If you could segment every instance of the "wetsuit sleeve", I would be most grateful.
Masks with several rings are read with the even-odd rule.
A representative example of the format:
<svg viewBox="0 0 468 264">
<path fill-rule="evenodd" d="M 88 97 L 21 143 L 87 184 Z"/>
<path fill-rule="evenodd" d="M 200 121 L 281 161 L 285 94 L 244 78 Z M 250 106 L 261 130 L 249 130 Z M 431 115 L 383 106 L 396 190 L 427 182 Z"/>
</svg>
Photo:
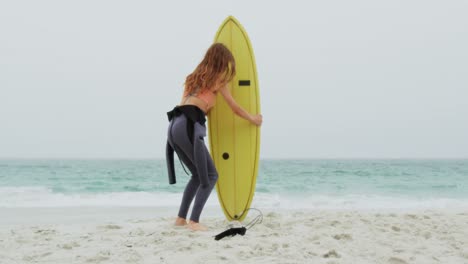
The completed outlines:
<svg viewBox="0 0 468 264">
<path fill-rule="evenodd" d="M 197 122 L 195 122 L 194 127 L 194 138 L 193 142 L 194 150 L 194 159 L 196 166 L 201 186 L 205 188 L 209 186 L 209 182 L 207 168 L 207 160 L 205 148 L 206 148 L 203 138 L 206 136 L 206 129 L 201 125 Z"/>
<path fill-rule="evenodd" d="M 174 150 L 171 145 L 167 141 L 166 148 L 166 159 L 168 171 L 169 183 L 171 184 L 175 184 L 176 182 L 175 172 L 174 163 Z"/>
</svg>

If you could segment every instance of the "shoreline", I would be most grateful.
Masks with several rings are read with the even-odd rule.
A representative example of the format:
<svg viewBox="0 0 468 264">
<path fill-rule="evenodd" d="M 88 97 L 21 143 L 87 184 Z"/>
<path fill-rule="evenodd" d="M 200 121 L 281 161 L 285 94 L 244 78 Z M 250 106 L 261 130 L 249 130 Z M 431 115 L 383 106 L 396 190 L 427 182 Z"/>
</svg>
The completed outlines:
<svg viewBox="0 0 468 264">
<path fill-rule="evenodd" d="M 68 206 L 66 207 L 0 207 L 0 228 L 4 227 L 21 225 L 54 224 L 91 224 L 120 221 L 129 221 L 135 219 L 140 220 L 174 218 L 177 216 L 178 206 L 167 206 L 163 207 L 159 206 Z M 429 209 L 425 207 L 419 208 L 344 208 L 302 208 L 282 209 L 255 207 L 254 209 L 260 210 L 263 215 L 268 214 L 277 214 L 286 217 L 289 215 L 295 215 L 299 212 L 306 213 L 310 215 L 351 213 L 378 214 L 419 214 L 430 213 L 447 214 L 468 213 L 468 207 L 433 208 Z M 205 206 L 200 219 L 206 218 L 224 220 L 226 219 L 219 205 L 210 205 Z M 258 214 L 255 210 L 248 217 L 254 217 Z M 191 211 L 187 214 L 190 215 Z"/>
</svg>

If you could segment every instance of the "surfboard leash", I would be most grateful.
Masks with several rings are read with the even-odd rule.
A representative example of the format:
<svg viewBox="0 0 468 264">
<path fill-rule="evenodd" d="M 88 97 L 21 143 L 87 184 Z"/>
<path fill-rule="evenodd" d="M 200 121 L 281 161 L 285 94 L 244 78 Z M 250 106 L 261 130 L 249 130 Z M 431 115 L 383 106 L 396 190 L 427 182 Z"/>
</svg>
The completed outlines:
<svg viewBox="0 0 468 264">
<path fill-rule="evenodd" d="M 259 209 L 253 208 L 249 208 L 245 210 L 248 211 L 252 209 L 257 211 L 259 214 L 255 217 L 247 224 L 245 226 L 239 227 L 233 227 L 233 225 L 232 224 L 228 225 L 228 229 L 220 233 L 213 238 L 217 241 L 218 241 L 222 239 L 227 236 L 231 236 L 232 237 L 238 235 L 244 236 L 246 233 L 246 231 L 253 227 L 255 225 L 262 222 L 263 220 L 263 214 Z"/>
</svg>

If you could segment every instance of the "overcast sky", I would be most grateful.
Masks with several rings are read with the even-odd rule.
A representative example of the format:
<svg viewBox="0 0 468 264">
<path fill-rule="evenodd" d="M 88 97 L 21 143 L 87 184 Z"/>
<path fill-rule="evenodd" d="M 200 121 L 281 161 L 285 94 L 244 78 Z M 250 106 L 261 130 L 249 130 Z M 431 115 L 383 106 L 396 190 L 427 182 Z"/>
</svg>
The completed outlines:
<svg viewBox="0 0 468 264">
<path fill-rule="evenodd" d="M 362 1 L 122 1 L 61 1 L 0 1 L 0 158 L 163 158 L 167 126 L 166 112 L 179 102 L 185 77 L 194 69 L 211 43 L 219 26 L 228 15 L 233 15 L 243 24 L 251 39 L 257 62 L 264 124 L 262 128 L 261 158 L 468 158 L 468 1 Z"/>
</svg>

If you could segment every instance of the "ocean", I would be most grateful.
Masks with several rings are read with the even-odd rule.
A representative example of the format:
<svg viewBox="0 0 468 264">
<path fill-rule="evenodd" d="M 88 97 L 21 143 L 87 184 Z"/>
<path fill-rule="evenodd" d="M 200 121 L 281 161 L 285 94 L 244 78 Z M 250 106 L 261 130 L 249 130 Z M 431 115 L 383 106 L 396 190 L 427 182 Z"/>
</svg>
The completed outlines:
<svg viewBox="0 0 468 264">
<path fill-rule="evenodd" d="M 468 160 L 331 160 L 261 160 L 259 170 L 255 196 L 251 207 L 270 209 L 397 209 L 468 208 Z M 168 185 L 165 159 L 160 160 L 0 160 L 0 206 L 5 208 L 24 207 L 124 206 L 137 207 L 142 206 L 167 207 L 178 207 L 185 184 L 189 179 L 176 159 L 177 185 Z M 218 206 L 217 196 L 214 190 L 207 204 L 210 208 Z"/>
</svg>

